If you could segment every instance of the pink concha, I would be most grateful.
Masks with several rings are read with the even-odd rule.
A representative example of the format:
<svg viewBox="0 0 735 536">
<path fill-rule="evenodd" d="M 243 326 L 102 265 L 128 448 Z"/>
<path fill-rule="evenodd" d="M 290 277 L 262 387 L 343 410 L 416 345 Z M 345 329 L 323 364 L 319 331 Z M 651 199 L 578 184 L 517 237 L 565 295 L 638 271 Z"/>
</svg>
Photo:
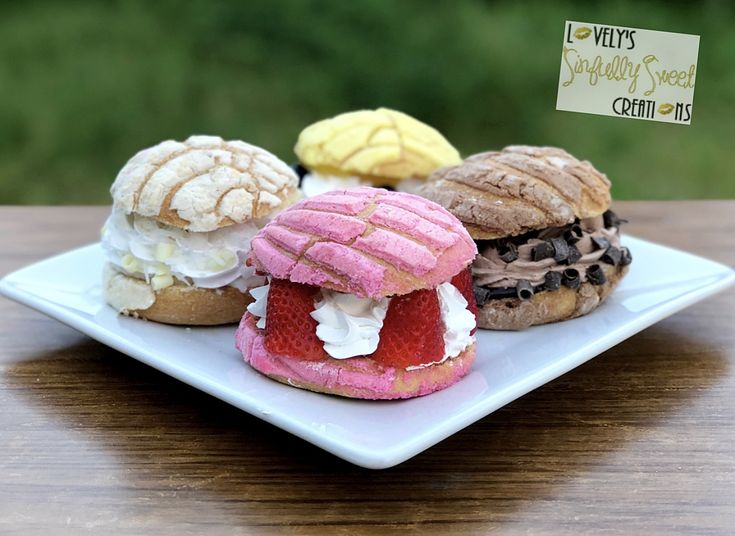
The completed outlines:
<svg viewBox="0 0 735 536">
<path fill-rule="evenodd" d="M 407 293 L 424 288 L 433 288 L 450 279 L 468 265 L 477 253 L 476 246 L 463 226 L 453 215 L 437 204 L 412 194 L 364 187 L 330 192 L 304 200 L 281 213 L 253 238 L 251 258 L 257 268 L 279 278 L 374 298 Z"/>
</svg>

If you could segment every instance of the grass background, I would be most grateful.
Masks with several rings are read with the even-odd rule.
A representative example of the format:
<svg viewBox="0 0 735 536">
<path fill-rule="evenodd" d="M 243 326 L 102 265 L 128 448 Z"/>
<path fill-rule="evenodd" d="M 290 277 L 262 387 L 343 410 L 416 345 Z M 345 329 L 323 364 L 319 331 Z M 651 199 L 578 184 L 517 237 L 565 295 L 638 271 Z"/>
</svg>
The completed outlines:
<svg viewBox="0 0 735 536">
<path fill-rule="evenodd" d="M 54 1 L 3 2 L 0 8 L 0 203 L 40 204 L 105 203 L 116 172 L 135 151 L 167 138 L 182 139 L 193 133 L 211 133 L 264 146 L 291 163 L 296 135 L 307 123 L 354 108 L 389 106 L 405 111 L 437 127 L 465 154 L 514 143 L 559 145 L 592 162 L 613 180 L 613 195 L 622 199 L 735 198 L 735 174 L 732 170 L 735 133 L 735 8 L 728 1 L 682 2 L 601 2 L 360 0 L 355 2 L 306 0 L 225 2 L 216 0 L 170 1 Z M 684 126 L 555 111 L 555 103 L 565 19 L 701 34 L 697 84 L 692 126 Z"/>
</svg>

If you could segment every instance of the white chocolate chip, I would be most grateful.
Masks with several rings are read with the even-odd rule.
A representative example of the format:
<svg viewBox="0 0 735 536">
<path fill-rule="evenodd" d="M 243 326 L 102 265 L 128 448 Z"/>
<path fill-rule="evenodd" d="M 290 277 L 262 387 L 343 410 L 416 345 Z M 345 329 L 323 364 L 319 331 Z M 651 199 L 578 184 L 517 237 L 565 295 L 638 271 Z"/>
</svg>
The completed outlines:
<svg viewBox="0 0 735 536">
<path fill-rule="evenodd" d="M 172 275 L 168 274 L 164 275 L 157 275 L 152 278 L 150 284 L 154 291 L 157 291 L 170 286 L 173 285 L 174 281 Z"/>
<path fill-rule="evenodd" d="M 171 271 L 170 267 L 162 263 L 158 263 L 155 268 L 155 274 L 158 275 L 167 275 L 171 273 Z"/>
<path fill-rule="evenodd" d="M 172 256 L 176 249 L 176 246 L 171 242 L 161 242 L 156 245 L 155 255 L 155 259 L 160 262 L 164 261 Z"/>
<path fill-rule="evenodd" d="M 231 250 L 223 249 L 214 253 L 208 260 L 206 264 L 207 269 L 214 271 L 221 271 L 233 267 L 237 261 L 236 255 Z"/>
<path fill-rule="evenodd" d="M 155 295 L 150 286 L 143 281 L 129 277 L 113 269 L 110 265 L 106 265 L 103 273 L 104 291 L 106 301 L 117 310 L 124 313 L 135 310 L 145 310 L 152 306 L 155 301 Z"/>
<path fill-rule="evenodd" d="M 142 272 L 142 264 L 139 259 L 132 255 L 128 253 L 123 256 L 121 260 L 121 264 L 124 270 L 130 273 Z"/>
</svg>

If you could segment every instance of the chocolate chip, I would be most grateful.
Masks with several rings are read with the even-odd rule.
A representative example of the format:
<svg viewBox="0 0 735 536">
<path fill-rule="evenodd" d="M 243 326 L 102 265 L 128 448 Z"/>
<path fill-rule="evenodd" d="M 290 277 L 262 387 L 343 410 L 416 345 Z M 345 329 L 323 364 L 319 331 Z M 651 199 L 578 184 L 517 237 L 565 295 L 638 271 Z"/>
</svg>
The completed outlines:
<svg viewBox="0 0 735 536">
<path fill-rule="evenodd" d="M 586 271 L 587 279 L 591 284 L 596 285 L 601 285 L 606 282 L 606 278 L 601 266 L 597 264 L 592 264 L 594 265 L 589 266 Z"/>
<path fill-rule="evenodd" d="M 571 268 L 567 268 L 562 273 L 562 284 L 567 287 L 574 289 L 578 288 L 581 282 L 580 277 L 578 270 Z"/>
<path fill-rule="evenodd" d="M 622 255 L 621 250 L 614 246 L 610 246 L 606 251 L 601 258 L 602 262 L 615 266 L 620 263 Z"/>
<path fill-rule="evenodd" d="M 551 239 L 550 242 L 554 249 L 554 259 L 558 264 L 566 260 L 569 254 L 569 244 L 562 238 L 557 237 Z"/>
<path fill-rule="evenodd" d="M 519 280 L 516 286 L 516 293 L 518 298 L 522 300 L 527 300 L 531 298 L 534 294 L 534 289 L 530 282 L 526 280 Z"/>
<path fill-rule="evenodd" d="M 511 298 L 516 298 L 516 291 L 515 287 L 498 287 L 500 288 L 492 287 L 482 287 L 474 286 L 473 289 L 477 303 L 480 307 L 489 301 L 494 299 Z"/>
<path fill-rule="evenodd" d="M 489 289 L 477 286 L 473 286 L 473 290 L 478 307 L 483 306 L 489 299 Z"/>
<path fill-rule="evenodd" d="M 629 249 L 627 248 L 621 248 L 621 256 L 620 263 L 623 267 L 624 266 L 631 264 L 632 260 L 632 256 Z"/>
<path fill-rule="evenodd" d="M 548 242 L 543 242 L 533 247 L 532 254 L 532 259 L 535 263 L 544 259 L 549 258 L 554 256 L 554 249 L 552 245 Z"/>
<path fill-rule="evenodd" d="M 561 284 L 562 276 L 561 272 L 554 271 L 550 271 L 545 274 L 543 287 L 548 290 L 558 290 Z"/>
<path fill-rule="evenodd" d="M 503 244 L 499 250 L 500 258 L 506 263 L 510 263 L 518 259 L 518 251 L 517 246 L 513 243 L 507 243 Z"/>
<path fill-rule="evenodd" d="M 299 184 L 300 184 L 304 176 L 309 173 L 309 170 L 297 162 L 291 165 L 291 169 L 295 172 L 299 179 Z"/>
<path fill-rule="evenodd" d="M 605 228 L 610 228 L 614 227 L 617 228 L 623 223 L 627 223 L 627 220 L 623 219 L 619 217 L 611 210 L 607 210 L 603 215 L 603 220 Z"/>
<path fill-rule="evenodd" d="M 591 240 L 596 250 L 601 249 L 606 249 L 610 247 L 610 243 L 608 239 L 604 237 L 598 237 L 592 236 Z"/>
<path fill-rule="evenodd" d="M 568 229 L 564 231 L 563 236 L 564 240 L 569 244 L 574 244 L 582 238 L 583 234 L 582 227 L 578 224 L 572 224 Z"/>
<path fill-rule="evenodd" d="M 569 245 L 569 249 L 565 263 L 567 265 L 572 265 L 577 263 L 581 259 L 582 255 L 578 248 L 574 245 Z"/>
<path fill-rule="evenodd" d="M 516 297 L 516 287 L 505 287 L 503 288 L 489 288 L 489 298 L 492 299 L 513 298 Z"/>
</svg>

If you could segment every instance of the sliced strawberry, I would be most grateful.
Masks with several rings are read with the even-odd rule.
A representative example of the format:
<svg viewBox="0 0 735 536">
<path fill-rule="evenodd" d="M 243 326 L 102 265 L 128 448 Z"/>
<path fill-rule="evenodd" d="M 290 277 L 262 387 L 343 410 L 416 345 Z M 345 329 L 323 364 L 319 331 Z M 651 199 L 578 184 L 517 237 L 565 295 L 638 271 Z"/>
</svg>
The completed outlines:
<svg viewBox="0 0 735 536">
<path fill-rule="evenodd" d="M 380 340 L 377 350 L 370 357 L 383 365 L 401 368 L 440 361 L 444 354 L 444 344 L 443 337 L 444 327 L 441 317 L 437 293 L 435 289 L 415 291 L 409 294 L 392 298 L 380 334 Z"/>
<path fill-rule="evenodd" d="M 318 339 L 316 334 L 317 322 L 309 315 L 314 309 L 314 301 L 318 288 L 279 279 L 272 279 L 268 294 L 265 335 L 265 346 L 268 351 L 275 354 L 307 360 L 318 360 L 328 357 L 323 348 L 323 343 Z"/>
<path fill-rule="evenodd" d="M 470 268 L 468 268 L 459 273 L 451 280 L 451 284 L 456 287 L 463 296 L 468 301 L 468 308 L 477 319 L 478 313 L 478 308 L 473 289 L 472 277 Z M 476 327 L 472 330 L 471 335 L 475 335 Z"/>
</svg>

